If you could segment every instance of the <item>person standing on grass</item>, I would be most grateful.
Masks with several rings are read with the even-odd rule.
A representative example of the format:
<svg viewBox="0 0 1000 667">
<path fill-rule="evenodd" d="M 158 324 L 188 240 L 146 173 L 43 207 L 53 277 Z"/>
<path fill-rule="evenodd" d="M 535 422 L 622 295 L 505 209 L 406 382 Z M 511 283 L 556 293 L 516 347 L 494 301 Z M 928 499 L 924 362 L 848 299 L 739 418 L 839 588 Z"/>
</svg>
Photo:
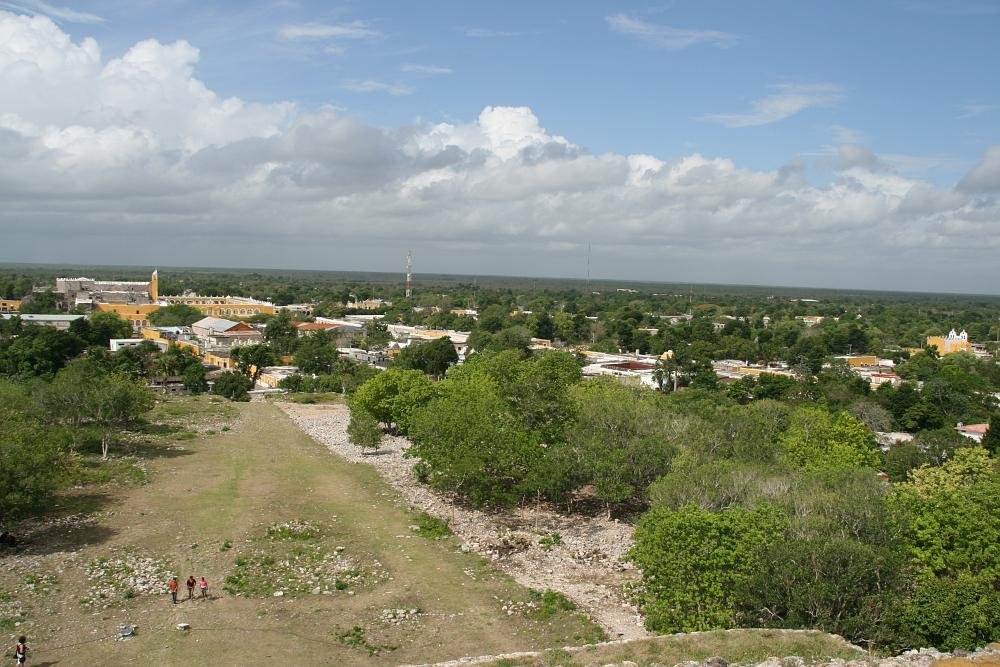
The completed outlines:
<svg viewBox="0 0 1000 667">
<path fill-rule="evenodd" d="M 168 589 L 171 595 L 173 604 L 177 604 L 178 583 L 177 576 L 172 576 L 168 585 Z"/>
<path fill-rule="evenodd" d="M 26 636 L 20 636 L 15 648 L 15 654 L 16 664 L 20 666 L 25 664 L 26 660 L 26 654 L 28 649 Z"/>
<path fill-rule="evenodd" d="M 206 578 L 202 576 L 199 582 L 200 593 L 202 598 L 207 597 L 208 584 Z"/>
<path fill-rule="evenodd" d="M 189 575 L 189 577 L 186 582 L 187 589 L 188 593 L 188 599 L 191 600 L 193 596 L 194 589 L 197 583 L 193 575 Z"/>
</svg>

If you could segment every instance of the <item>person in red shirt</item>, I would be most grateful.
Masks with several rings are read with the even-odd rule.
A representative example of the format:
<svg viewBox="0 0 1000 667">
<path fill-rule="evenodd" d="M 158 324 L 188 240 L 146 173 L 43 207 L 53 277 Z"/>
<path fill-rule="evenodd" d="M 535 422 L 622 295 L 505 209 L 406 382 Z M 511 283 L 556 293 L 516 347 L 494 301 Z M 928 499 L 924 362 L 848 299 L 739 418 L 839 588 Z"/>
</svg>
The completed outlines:
<svg viewBox="0 0 1000 667">
<path fill-rule="evenodd" d="M 171 578 L 168 584 L 168 588 L 171 595 L 173 604 L 177 604 L 178 581 L 176 577 L 171 577 Z"/>
<path fill-rule="evenodd" d="M 188 599 L 191 600 L 193 596 L 194 589 L 197 583 L 193 575 L 189 575 L 189 577 L 186 582 L 187 589 L 188 593 Z"/>
<path fill-rule="evenodd" d="M 26 655 L 28 650 L 27 643 L 27 638 L 24 636 L 20 636 L 15 648 L 15 656 L 17 666 L 24 666 L 26 662 Z"/>
</svg>

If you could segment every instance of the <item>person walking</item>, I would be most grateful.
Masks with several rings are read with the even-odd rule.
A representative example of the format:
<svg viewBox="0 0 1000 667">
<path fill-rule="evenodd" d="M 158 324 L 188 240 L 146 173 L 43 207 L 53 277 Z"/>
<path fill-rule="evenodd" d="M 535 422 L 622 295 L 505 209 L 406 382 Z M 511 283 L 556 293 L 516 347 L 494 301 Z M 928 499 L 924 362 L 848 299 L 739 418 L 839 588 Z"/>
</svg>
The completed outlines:
<svg viewBox="0 0 1000 667">
<path fill-rule="evenodd" d="M 26 660 L 26 656 L 28 649 L 26 636 L 20 636 L 15 648 L 15 654 L 16 664 L 20 666 L 25 664 Z"/>
<path fill-rule="evenodd" d="M 168 584 L 168 589 L 171 595 L 173 604 L 177 604 L 178 583 L 177 576 L 172 576 Z"/>
<path fill-rule="evenodd" d="M 202 576 L 199 581 L 199 585 L 201 597 L 203 598 L 207 597 L 208 585 L 206 578 Z"/>
<path fill-rule="evenodd" d="M 189 575 L 189 577 L 186 582 L 187 589 L 188 595 L 188 600 L 192 600 L 193 596 L 194 589 L 197 583 L 193 575 Z"/>
</svg>

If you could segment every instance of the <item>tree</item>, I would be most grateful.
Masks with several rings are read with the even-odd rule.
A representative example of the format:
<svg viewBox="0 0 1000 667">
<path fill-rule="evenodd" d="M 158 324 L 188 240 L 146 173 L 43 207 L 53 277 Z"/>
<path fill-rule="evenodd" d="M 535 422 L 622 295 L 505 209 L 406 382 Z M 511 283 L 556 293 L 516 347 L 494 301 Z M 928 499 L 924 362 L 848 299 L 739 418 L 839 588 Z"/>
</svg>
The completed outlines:
<svg viewBox="0 0 1000 667">
<path fill-rule="evenodd" d="M 688 505 L 675 511 L 665 508 L 655 508 L 643 516 L 636 525 L 634 544 L 627 557 L 642 571 L 642 584 L 637 593 L 637 602 L 645 615 L 647 628 L 658 633 L 689 632 L 734 626 L 741 603 L 740 595 L 746 588 L 746 581 L 760 568 L 762 551 L 780 538 L 786 522 L 778 512 L 765 506 L 754 510 L 732 508 L 717 512 L 710 512 Z"/>
<path fill-rule="evenodd" d="M 648 485 L 659 476 L 667 472 L 678 448 L 671 442 L 671 419 L 657 403 L 657 395 L 649 390 L 626 387 L 613 380 L 605 381 L 589 381 L 575 387 L 572 392 L 576 418 L 567 435 L 569 446 L 584 478 L 594 485 L 596 495 L 608 505 L 644 499 Z"/>
<path fill-rule="evenodd" d="M 295 354 L 294 362 L 301 372 L 307 374 L 327 374 L 331 372 L 338 358 L 339 354 L 328 333 L 322 331 L 307 335 L 302 339 Z"/>
<path fill-rule="evenodd" d="M 543 481 L 550 485 L 553 477 L 545 464 L 547 449 L 543 448 L 538 435 L 528 431 L 497 392 L 496 384 L 484 374 L 471 374 L 459 380 L 446 380 L 441 385 L 441 394 L 415 413 L 410 432 L 413 443 L 406 455 L 417 457 L 422 461 L 418 465 L 433 488 L 458 494 L 476 506 L 504 507 L 512 505 L 538 491 L 537 483 Z"/>
<path fill-rule="evenodd" d="M 244 374 L 231 371 L 227 371 L 216 378 L 213 387 L 213 393 L 227 398 L 234 401 L 249 401 L 248 391 L 254 386 L 251 382 Z"/>
<path fill-rule="evenodd" d="M 106 347 L 111 339 L 128 338 L 132 336 L 133 330 L 130 322 L 120 317 L 117 313 L 109 311 L 103 312 L 93 312 L 89 317 L 90 330 L 88 340 L 92 344 Z"/>
<path fill-rule="evenodd" d="M 434 384 L 421 371 L 390 369 L 375 376 L 361 385 L 350 399 L 349 404 L 352 410 L 358 409 L 371 415 L 388 428 L 392 428 L 394 423 L 400 433 L 407 434 L 414 412 L 434 395 Z"/>
<path fill-rule="evenodd" d="M 982 446 L 996 458 L 1000 458 L 1000 414 L 994 414 L 989 421 L 989 426 L 982 440 Z"/>
<path fill-rule="evenodd" d="M 254 386 L 266 367 L 276 364 L 278 359 L 271 347 L 265 343 L 233 347 L 230 351 L 230 358 L 236 363 L 238 371 L 242 373 L 250 380 L 251 388 Z"/>
<path fill-rule="evenodd" d="M 791 413 L 789 429 L 779 438 L 784 451 L 783 459 L 790 465 L 809 471 L 859 467 L 877 467 L 880 463 L 873 434 L 859 421 L 845 412 L 840 412 L 833 416 L 821 408 L 802 407 Z"/>
<path fill-rule="evenodd" d="M 383 433 L 376 420 L 372 415 L 361 410 L 352 410 L 350 420 L 347 429 L 347 433 L 351 442 L 364 450 L 369 449 L 377 451 L 382 439 Z"/>
<path fill-rule="evenodd" d="M 150 314 L 148 320 L 152 325 L 164 327 L 189 326 L 205 317 L 203 312 L 192 306 L 185 304 L 173 304 L 159 308 Z"/>
<path fill-rule="evenodd" d="M 287 310 L 283 310 L 267 320 L 264 332 L 264 339 L 279 356 L 290 355 L 294 353 L 298 344 L 298 333 L 292 322 L 291 314 Z"/>
<path fill-rule="evenodd" d="M 182 376 L 183 380 L 183 386 L 192 394 L 201 394 L 208 390 L 208 383 L 204 366 L 199 362 L 197 363 L 188 365 L 185 369 Z"/>
<path fill-rule="evenodd" d="M 100 430 L 102 458 L 107 460 L 111 441 L 118 430 L 134 423 L 153 406 L 153 395 L 141 382 L 125 376 L 110 375 L 94 379 L 89 388 L 87 406 L 91 420 Z"/>
<path fill-rule="evenodd" d="M 533 334 L 537 338 L 551 340 L 555 338 L 555 325 L 552 318 L 548 313 L 544 311 L 535 318 Z"/>
<path fill-rule="evenodd" d="M 62 312 L 57 295 L 51 291 L 42 291 L 38 292 L 33 292 L 25 298 L 20 307 L 20 312 L 26 314 L 55 314 Z"/>
<path fill-rule="evenodd" d="M 457 363 L 458 357 L 450 338 L 446 336 L 430 342 L 412 344 L 403 349 L 393 363 L 396 368 L 418 370 L 432 376 L 441 377 L 453 363 Z"/>
<path fill-rule="evenodd" d="M 847 412 L 862 423 L 873 432 L 881 432 L 890 431 L 893 426 L 893 416 L 889 411 L 876 402 L 865 399 L 857 400 L 848 407 Z"/>
<path fill-rule="evenodd" d="M 872 544 L 852 538 L 833 535 L 820 535 L 776 540 L 765 548 L 752 575 L 744 580 L 741 595 L 741 622 L 752 627 L 813 628 L 841 635 L 853 642 L 871 640 L 873 629 L 890 615 L 887 593 L 894 593 L 900 585 L 904 562 L 903 554 L 893 545 Z"/>
<path fill-rule="evenodd" d="M 57 446 L 43 429 L 27 420 L 19 419 L 0 420 L 0 490 L 0 526 L 5 527 L 14 521 L 46 508 L 63 475 L 63 458 Z"/>
<path fill-rule="evenodd" d="M 0 374 L 25 378 L 44 376 L 51 377 L 71 359 L 79 354 L 85 348 L 85 341 L 70 332 L 42 326 L 30 325 L 20 327 L 19 332 L 0 342 Z"/>
<path fill-rule="evenodd" d="M 923 467 L 911 472 L 910 481 L 896 486 L 893 499 L 899 511 L 908 520 L 903 542 L 911 564 L 916 574 L 911 593 L 899 603 L 891 628 L 890 640 L 915 645 L 932 644 L 947 649 L 956 648 L 971 649 L 995 638 L 1000 616 L 1000 589 L 995 588 L 1000 576 L 1000 512 L 1000 483 L 996 463 L 980 446 L 956 450 L 952 459 L 937 467 Z"/>
<path fill-rule="evenodd" d="M 383 347 L 391 341 L 392 337 L 388 330 L 387 324 L 380 319 L 372 319 L 364 324 L 364 345 L 365 349 L 371 349 Z"/>
</svg>

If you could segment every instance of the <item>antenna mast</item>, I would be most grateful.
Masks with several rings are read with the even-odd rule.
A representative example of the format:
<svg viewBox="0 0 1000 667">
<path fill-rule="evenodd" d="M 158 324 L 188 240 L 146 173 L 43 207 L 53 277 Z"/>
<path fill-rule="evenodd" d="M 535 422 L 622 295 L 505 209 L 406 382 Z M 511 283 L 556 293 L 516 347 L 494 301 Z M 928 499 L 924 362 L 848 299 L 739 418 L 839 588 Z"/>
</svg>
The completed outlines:
<svg viewBox="0 0 1000 667">
<path fill-rule="evenodd" d="M 591 245 L 588 243 L 587 263 L 586 268 L 586 275 L 587 285 L 589 289 L 591 282 Z"/>
<path fill-rule="evenodd" d="M 405 293 L 405 297 L 408 299 L 412 297 L 412 252 L 408 250 L 406 258 L 406 270 Z"/>
</svg>

